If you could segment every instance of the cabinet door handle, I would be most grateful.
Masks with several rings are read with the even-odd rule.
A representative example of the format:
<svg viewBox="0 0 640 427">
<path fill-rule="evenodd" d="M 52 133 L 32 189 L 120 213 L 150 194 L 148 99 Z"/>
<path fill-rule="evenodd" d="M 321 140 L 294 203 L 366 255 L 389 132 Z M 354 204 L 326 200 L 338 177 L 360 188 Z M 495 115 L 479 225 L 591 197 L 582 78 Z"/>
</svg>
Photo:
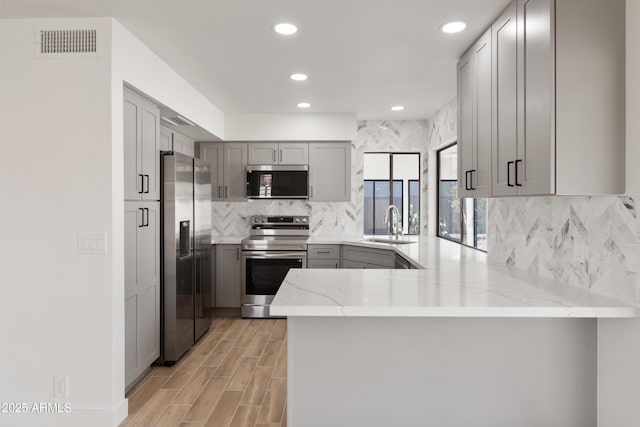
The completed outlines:
<svg viewBox="0 0 640 427">
<path fill-rule="evenodd" d="M 518 182 L 518 163 L 522 163 L 522 159 L 519 159 L 515 161 L 515 186 L 517 186 L 519 187 L 523 185 Z"/>
<path fill-rule="evenodd" d="M 330 251 L 317 251 L 318 254 L 330 254 Z"/>
<path fill-rule="evenodd" d="M 227 198 L 228 196 L 228 186 L 225 186 L 224 194 L 224 198 Z"/>
<path fill-rule="evenodd" d="M 474 169 L 473 169 L 469 171 L 469 184 L 470 190 L 475 190 L 473 183 L 473 173 L 477 171 Z"/>
<path fill-rule="evenodd" d="M 471 171 L 465 171 L 465 190 L 471 190 L 471 188 L 469 186 L 469 172 Z"/>
<path fill-rule="evenodd" d="M 144 227 L 144 209 L 142 208 L 138 208 L 138 212 L 139 210 L 141 213 L 141 221 L 139 225 L 138 224 L 138 228 L 140 228 Z"/>
<path fill-rule="evenodd" d="M 507 162 L 507 186 L 512 187 L 515 185 L 511 184 L 511 165 L 515 163 L 514 161 L 511 161 Z"/>
<path fill-rule="evenodd" d="M 145 174 L 144 177 L 146 177 L 146 181 L 147 185 L 146 186 L 146 190 L 143 192 L 146 194 L 150 193 L 149 192 L 149 188 L 150 184 L 149 175 Z"/>
<path fill-rule="evenodd" d="M 275 148 L 272 152 L 272 159 L 274 163 L 276 160 L 276 151 Z"/>
<path fill-rule="evenodd" d="M 144 175 L 140 174 L 137 175 L 140 177 L 140 190 L 137 192 L 140 194 L 144 193 Z"/>
<path fill-rule="evenodd" d="M 336 261 L 335 268 L 337 269 L 338 267 L 339 269 L 338 264 Z"/>
<path fill-rule="evenodd" d="M 144 225 L 146 227 L 150 226 L 149 225 L 149 209 L 147 208 L 144 209 L 146 213 L 146 221 Z"/>
<path fill-rule="evenodd" d="M 280 155 L 280 159 L 279 159 L 281 163 L 283 160 L 283 151 L 281 148 L 279 153 Z"/>
</svg>

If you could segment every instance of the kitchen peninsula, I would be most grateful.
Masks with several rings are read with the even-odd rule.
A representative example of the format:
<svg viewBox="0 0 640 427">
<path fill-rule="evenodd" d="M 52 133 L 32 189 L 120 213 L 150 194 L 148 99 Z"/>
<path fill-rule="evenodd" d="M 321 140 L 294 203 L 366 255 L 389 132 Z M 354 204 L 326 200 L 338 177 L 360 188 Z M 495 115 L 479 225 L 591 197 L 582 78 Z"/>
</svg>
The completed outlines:
<svg viewBox="0 0 640 427">
<path fill-rule="evenodd" d="M 296 269 L 289 272 L 271 306 L 271 314 L 288 316 L 288 424 L 295 426 L 353 425 L 516 426 L 596 427 L 598 395 L 598 319 L 636 317 L 635 308 L 597 294 L 502 265 L 489 264 L 484 253 L 437 238 L 422 236 L 415 243 L 395 245 L 348 240 L 330 242 L 394 250 L 420 268 L 412 270 Z"/>
</svg>

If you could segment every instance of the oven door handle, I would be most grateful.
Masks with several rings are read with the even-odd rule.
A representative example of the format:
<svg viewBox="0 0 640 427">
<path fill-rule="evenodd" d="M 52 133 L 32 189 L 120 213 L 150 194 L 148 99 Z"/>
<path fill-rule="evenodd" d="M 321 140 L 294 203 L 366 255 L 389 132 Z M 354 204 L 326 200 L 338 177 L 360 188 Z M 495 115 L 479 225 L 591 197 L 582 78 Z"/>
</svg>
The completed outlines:
<svg viewBox="0 0 640 427">
<path fill-rule="evenodd" d="M 243 258 L 254 259 L 266 259 L 289 258 L 306 258 L 307 254 L 306 252 L 282 252 L 274 253 L 271 251 L 244 251 L 242 255 Z"/>
</svg>

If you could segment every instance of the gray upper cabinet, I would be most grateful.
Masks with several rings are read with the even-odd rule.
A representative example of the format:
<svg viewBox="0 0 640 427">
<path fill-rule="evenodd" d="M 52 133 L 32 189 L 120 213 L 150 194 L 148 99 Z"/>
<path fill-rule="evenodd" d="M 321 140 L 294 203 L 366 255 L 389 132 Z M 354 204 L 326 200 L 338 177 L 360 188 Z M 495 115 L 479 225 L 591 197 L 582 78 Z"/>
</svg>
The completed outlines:
<svg viewBox="0 0 640 427">
<path fill-rule="evenodd" d="M 179 153 L 183 154 L 190 157 L 194 157 L 195 144 L 194 140 L 178 132 L 173 132 L 173 151 Z"/>
<path fill-rule="evenodd" d="M 493 39 L 493 85 L 495 89 L 492 94 L 493 100 L 493 134 L 492 141 L 493 163 L 492 167 L 493 177 L 492 194 L 495 196 L 516 195 L 514 179 L 515 160 L 517 156 L 517 77 L 517 24 L 516 3 L 512 2 L 492 27 Z"/>
<path fill-rule="evenodd" d="M 248 143 L 248 164 L 253 165 L 273 165 L 277 164 L 286 165 L 304 165 L 308 164 L 309 157 L 308 153 L 309 143 L 283 143 L 261 142 L 255 143 Z"/>
<path fill-rule="evenodd" d="M 307 165 L 309 161 L 309 143 L 281 143 L 278 148 L 279 152 L 278 151 L 279 164 L 288 165 Z"/>
<path fill-rule="evenodd" d="M 337 142 L 325 143 L 320 142 L 309 144 L 309 201 L 349 201 L 351 196 L 351 144 L 348 142 Z"/>
<path fill-rule="evenodd" d="M 259 165 L 276 164 L 278 163 L 278 159 L 277 155 L 278 151 L 278 143 L 269 143 L 266 142 L 262 143 L 248 143 L 248 164 L 253 165 Z"/>
<path fill-rule="evenodd" d="M 553 124 L 554 100 L 552 94 L 553 87 L 554 49 L 554 33 L 552 29 L 553 15 L 553 0 L 518 0 L 517 14 L 518 30 L 518 59 L 517 63 L 518 98 L 518 124 L 517 155 L 514 161 L 513 182 L 519 195 L 555 194 L 554 181 L 555 166 L 553 153 L 555 138 L 555 131 Z"/>
<path fill-rule="evenodd" d="M 492 85 L 492 33 L 489 29 L 480 39 L 458 62 L 458 162 L 459 184 L 458 193 L 460 197 L 479 197 L 491 195 L 491 162 L 492 114 L 491 107 Z"/>
<path fill-rule="evenodd" d="M 210 169 L 212 200 L 222 200 L 224 197 L 224 166 L 223 143 L 200 143 L 200 158 L 209 164 Z"/>
<path fill-rule="evenodd" d="M 159 200 L 159 179 L 160 113 L 158 108 L 154 105 L 128 89 L 124 89 L 123 121 L 124 181 L 125 200 Z"/>
<path fill-rule="evenodd" d="M 514 0 L 492 26 L 493 85 L 492 90 L 492 176 L 492 195 L 597 194 L 618 194 L 624 192 L 625 164 L 625 1 L 585 2 L 578 0 Z"/>
<path fill-rule="evenodd" d="M 186 155 L 190 157 L 194 157 L 195 141 L 188 137 L 163 126 L 160 126 L 160 140 L 159 149 L 162 151 L 172 151 Z"/>
<path fill-rule="evenodd" d="M 246 201 L 246 174 L 248 155 L 247 143 L 200 143 L 200 158 L 209 164 L 211 172 L 212 200 L 239 201 Z"/>
<path fill-rule="evenodd" d="M 246 201 L 246 172 L 248 162 L 247 149 L 247 143 L 224 143 L 223 146 L 224 165 L 223 170 L 224 183 L 223 194 L 224 199 L 228 201 Z"/>
<path fill-rule="evenodd" d="M 162 151 L 172 151 L 173 147 L 173 132 L 169 129 L 161 125 L 160 130 L 160 140 L 159 149 Z"/>
</svg>

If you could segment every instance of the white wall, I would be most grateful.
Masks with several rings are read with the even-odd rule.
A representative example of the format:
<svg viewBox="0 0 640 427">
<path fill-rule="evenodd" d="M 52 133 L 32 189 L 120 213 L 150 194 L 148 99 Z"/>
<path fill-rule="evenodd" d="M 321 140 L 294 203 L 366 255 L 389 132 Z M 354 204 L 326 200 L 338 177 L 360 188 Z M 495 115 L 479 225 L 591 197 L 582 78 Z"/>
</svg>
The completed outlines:
<svg viewBox="0 0 640 427">
<path fill-rule="evenodd" d="M 224 139 L 228 141 L 330 141 L 352 141 L 356 139 L 356 114 L 325 114 L 303 113 L 293 113 L 291 114 L 225 114 L 225 132 Z"/>
<path fill-rule="evenodd" d="M 3 154 L 5 161 L 0 170 L 0 197 L 3 201 L 0 219 L 3 225 L 0 266 L 3 288 L 0 310 L 5 345 L 0 355 L 0 402 L 71 403 L 71 412 L 67 414 L 2 414 L 0 424 L 39 426 L 116 426 L 127 414 L 127 403 L 124 397 L 124 295 L 122 89 L 124 81 L 189 118 L 214 135 L 224 135 L 223 114 L 115 20 L 106 19 L 43 20 L 0 20 L 0 112 L 3 118 Z M 97 26 L 103 38 L 103 56 L 98 58 L 35 59 L 35 27 L 43 25 Z M 78 233 L 105 233 L 109 250 L 105 256 L 77 255 Z M 69 399 L 53 400 L 53 377 L 69 377 Z"/>
<path fill-rule="evenodd" d="M 3 133 L 3 163 L 0 169 L 0 186 L 2 237 L 0 248 L 0 270 L 2 274 L 2 297 L 0 301 L 0 322 L 3 326 L 0 379 L 0 402 L 59 403 L 70 402 L 71 414 L 0 414 L 0 424 L 39 426 L 105 426 L 115 424 L 114 413 L 122 412 L 124 399 L 114 388 L 123 384 L 113 377 L 122 372 L 113 361 L 114 354 L 122 348 L 114 339 L 114 327 L 123 324 L 114 317 L 122 310 L 113 304 L 115 295 L 111 244 L 113 236 L 110 83 L 110 21 L 106 19 L 74 21 L 0 20 L 0 111 Z M 105 55 L 98 58 L 35 59 L 35 27 L 45 22 L 59 24 L 82 22 L 84 26 L 96 25 L 103 30 Z M 77 255 L 77 235 L 84 232 L 107 234 L 109 251 L 106 256 Z M 53 377 L 69 377 L 69 398 L 55 401 L 53 397 Z"/>
</svg>

